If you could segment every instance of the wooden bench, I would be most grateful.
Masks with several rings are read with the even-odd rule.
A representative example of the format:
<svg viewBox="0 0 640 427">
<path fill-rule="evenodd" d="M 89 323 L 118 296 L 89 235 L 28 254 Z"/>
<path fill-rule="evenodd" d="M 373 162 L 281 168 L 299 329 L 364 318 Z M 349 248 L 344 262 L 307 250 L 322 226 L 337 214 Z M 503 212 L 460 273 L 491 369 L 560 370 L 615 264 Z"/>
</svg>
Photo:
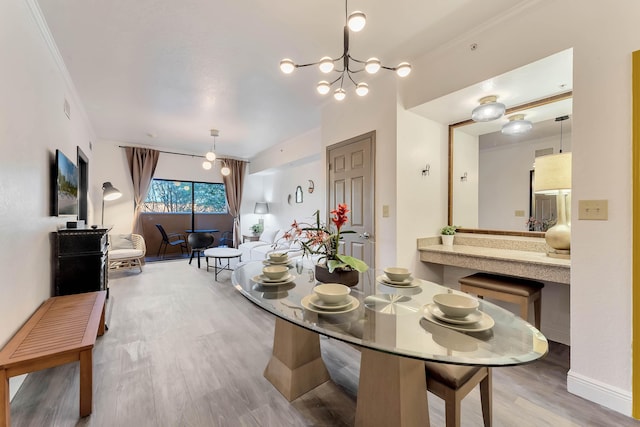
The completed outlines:
<svg viewBox="0 0 640 427">
<path fill-rule="evenodd" d="M 84 417 L 92 413 L 92 351 L 97 335 L 104 335 L 104 324 L 106 291 L 52 297 L 43 303 L 0 352 L 0 427 L 10 427 L 9 378 L 15 376 L 78 361 L 80 362 L 80 416 Z"/>
</svg>

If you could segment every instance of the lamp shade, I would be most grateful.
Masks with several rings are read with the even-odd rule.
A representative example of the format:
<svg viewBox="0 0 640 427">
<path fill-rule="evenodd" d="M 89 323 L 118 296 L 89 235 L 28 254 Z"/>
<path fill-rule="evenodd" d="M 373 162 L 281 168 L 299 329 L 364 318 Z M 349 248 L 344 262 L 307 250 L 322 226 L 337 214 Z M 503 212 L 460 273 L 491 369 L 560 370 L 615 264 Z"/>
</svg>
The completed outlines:
<svg viewBox="0 0 640 427">
<path fill-rule="evenodd" d="M 109 182 L 104 182 L 102 186 L 103 192 L 103 200 L 112 201 L 110 200 L 115 200 L 121 197 L 122 193 Z"/>
<path fill-rule="evenodd" d="M 256 202 L 254 210 L 255 215 L 256 214 L 265 214 L 269 213 L 269 209 L 268 204 L 267 202 Z"/>
<path fill-rule="evenodd" d="M 572 157 L 570 152 L 538 157 L 535 161 L 535 173 L 534 192 L 541 194 L 556 194 L 558 190 L 571 190 L 571 161 Z"/>
</svg>

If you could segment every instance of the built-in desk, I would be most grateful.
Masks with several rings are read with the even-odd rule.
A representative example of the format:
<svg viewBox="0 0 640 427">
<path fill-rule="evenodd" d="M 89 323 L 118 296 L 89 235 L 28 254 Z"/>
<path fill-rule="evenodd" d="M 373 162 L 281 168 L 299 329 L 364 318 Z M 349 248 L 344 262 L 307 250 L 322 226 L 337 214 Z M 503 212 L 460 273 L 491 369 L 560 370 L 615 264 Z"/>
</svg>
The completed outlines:
<svg viewBox="0 0 640 427">
<path fill-rule="evenodd" d="M 570 284 L 570 260 L 547 257 L 544 239 L 536 238 L 525 238 L 505 236 L 477 237 L 471 234 L 457 234 L 453 246 L 442 246 L 439 237 L 426 238 L 418 239 L 418 250 L 420 254 L 420 260 L 424 262 L 465 268 L 489 272 L 564 284 Z"/>
</svg>

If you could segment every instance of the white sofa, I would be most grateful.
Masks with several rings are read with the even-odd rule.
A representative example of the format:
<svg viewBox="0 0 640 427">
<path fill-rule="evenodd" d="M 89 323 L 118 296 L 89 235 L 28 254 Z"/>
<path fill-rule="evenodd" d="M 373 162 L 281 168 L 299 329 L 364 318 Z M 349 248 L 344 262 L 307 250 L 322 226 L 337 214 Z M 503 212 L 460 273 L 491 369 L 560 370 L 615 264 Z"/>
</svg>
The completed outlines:
<svg viewBox="0 0 640 427">
<path fill-rule="evenodd" d="M 287 252 L 290 258 L 304 254 L 303 253 L 300 243 L 288 241 L 283 238 L 285 230 L 269 228 L 264 230 L 257 241 L 248 242 L 240 244 L 238 248 L 242 253 L 242 261 L 246 261 L 265 260 L 270 252 Z"/>
</svg>

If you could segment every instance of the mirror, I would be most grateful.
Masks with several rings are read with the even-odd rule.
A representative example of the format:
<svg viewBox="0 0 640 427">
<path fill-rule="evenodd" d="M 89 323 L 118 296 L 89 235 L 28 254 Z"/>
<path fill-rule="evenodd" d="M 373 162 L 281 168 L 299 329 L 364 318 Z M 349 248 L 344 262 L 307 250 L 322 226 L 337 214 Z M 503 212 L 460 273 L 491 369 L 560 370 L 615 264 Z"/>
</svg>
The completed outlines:
<svg viewBox="0 0 640 427">
<path fill-rule="evenodd" d="M 551 200 L 541 202 L 531 189 L 535 174 L 531 173 L 536 155 L 545 155 L 552 149 L 557 154 L 560 147 L 561 126 L 554 118 L 572 113 L 573 61 L 573 49 L 566 49 L 516 69 L 471 85 L 412 108 L 411 111 L 427 119 L 435 137 L 441 135 L 441 131 L 448 128 L 448 224 L 460 226 L 462 231 L 489 234 L 544 236 L 543 231 L 529 231 L 527 223 L 531 214 L 536 214 L 536 199 L 540 211 L 547 205 L 553 205 Z M 470 119 L 473 110 L 480 104 L 480 100 L 491 96 L 497 97 L 497 102 L 509 107 L 501 118 L 487 122 L 475 122 Z M 533 122 L 533 128 L 523 135 L 502 135 L 501 130 L 512 115 L 525 114 L 524 120 Z M 571 119 L 562 123 L 564 151 L 570 151 Z M 552 215 L 552 212 L 540 212 L 541 218 Z"/>
<path fill-rule="evenodd" d="M 463 231 L 475 232 L 479 229 L 494 234 L 510 234 L 536 236 L 543 236 L 546 229 L 556 218 L 554 196 L 534 195 L 532 189 L 535 174 L 533 170 L 535 158 L 544 155 L 571 151 L 571 120 L 556 121 L 557 118 L 572 115 L 572 91 L 506 109 L 505 117 L 511 117 L 515 114 L 524 114 L 526 119 L 532 122 L 533 128 L 526 133 L 515 135 L 505 135 L 500 132 L 507 119 L 496 120 L 492 122 L 474 122 L 469 120 L 449 125 L 449 224 L 459 225 Z"/>
</svg>

